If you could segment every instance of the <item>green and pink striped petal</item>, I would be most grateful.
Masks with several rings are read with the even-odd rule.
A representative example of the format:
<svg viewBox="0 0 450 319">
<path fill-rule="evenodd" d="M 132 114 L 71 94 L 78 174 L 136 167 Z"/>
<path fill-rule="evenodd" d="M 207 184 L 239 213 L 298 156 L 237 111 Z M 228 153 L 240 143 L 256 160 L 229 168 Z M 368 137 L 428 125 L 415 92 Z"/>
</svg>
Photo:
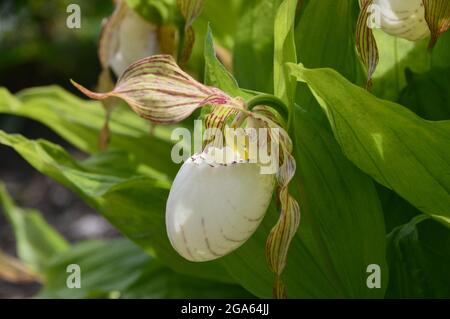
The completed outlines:
<svg viewBox="0 0 450 319">
<path fill-rule="evenodd" d="M 95 93 L 72 81 L 78 89 L 92 99 L 103 100 L 110 97 L 117 97 L 124 100 L 138 115 L 155 123 L 169 124 L 179 122 L 186 118 L 198 108 L 207 105 L 228 105 L 232 107 L 241 107 L 242 102 L 229 96 L 217 88 L 209 87 L 198 82 L 180 68 L 170 55 L 155 55 L 137 61 L 128 67 L 119 79 L 115 87 L 111 92 L 103 93 Z"/>
</svg>

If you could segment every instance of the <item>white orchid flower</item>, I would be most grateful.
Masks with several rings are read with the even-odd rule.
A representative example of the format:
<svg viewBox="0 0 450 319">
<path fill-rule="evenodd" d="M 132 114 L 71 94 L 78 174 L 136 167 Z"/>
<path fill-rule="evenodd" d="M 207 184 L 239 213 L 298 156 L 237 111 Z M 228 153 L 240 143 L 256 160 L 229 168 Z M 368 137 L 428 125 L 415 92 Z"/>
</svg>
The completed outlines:
<svg viewBox="0 0 450 319">
<path fill-rule="evenodd" d="M 266 143 L 273 142 L 279 145 L 279 152 L 269 152 L 275 162 L 280 164 L 276 171 L 271 174 L 261 174 L 260 162 L 250 162 L 244 147 L 231 143 L 225 138 L 222 145 L 209 144 L 202 152 L 191 157 L 181 167 L 172 185 L 166 206 L 166 224 L 168 237 L 174 249 L 183 257 L 191 261 L 201 262 L 215 259 L 232 252 L 248 240 L 260 224 L 271 201 L 275 185 L 280 205 L 280 218 L 269 234 L 266 244 L 266 256 L 270 269 L 275 273 L 274 296 L 282 298 L 285 294 L 285 289 L 280 277 L 286 263 L 289 245 L 299 226 L 300 214 L 298 203 L 288 194 L 288 184 L 295 174 L 295 161 L 291 153 L 293 143 L 284 129 L 285 121 L 279 119 L 286 116 L 285 109 L 270 109 L 267 105 L 273 102 L 273 107 L 277 107 L 276 98 L 260 95 L 245 103 L 241 97 L 231 97 L 217 88 L 206 86 L 198 82 L 180 68 L 169 55 L 156 55 L 135 62 L 126 69 L 119 79 L 113 91 L 106 93 L 94 93 L 74 82 L 74 85 L 89 97 L 100 100 L 115 97 L 123 99 L 138 115 L 155 123 L 176 123 L 188 117 L 194 110 L 209 105 L 213 110 L 205 119 L 205 126 L 222 130 L 228 120 L 232 118 L 232 125 L 238 127 L 243 125 L 269 129 Z"/>
<path fill-rule="evenodd" d="M 374 0 L 373 4 L 379 8 L 380 16 L 381 29 L 385 32 L 393 36 L 404 38 L 411 41 L 418 41 L 430 35 L 430 30 L 425 18 L 425 9 L 422 0 Z"/>
<path fill-rule="evenodd" d="M 356 46 L 361 59 L 367 70 L 367 88 L 371 88 L 371 80 L 379 61 L 379 54 L 375 38 L 371 29 L 378 24 L 372 22 L 375 16 L 375 21 L 379 20 L 379 27 L 385 32 L 393 36 L 415 41 L 421 40 L 431 34 L 429 45 L 430 50 L 434 46 L 440 34 L 448 30 L 450 26 L 450 1 L 446 0 L 359 0 L 360 6 L 361 7 L 356 29 Z"/>
</svg>

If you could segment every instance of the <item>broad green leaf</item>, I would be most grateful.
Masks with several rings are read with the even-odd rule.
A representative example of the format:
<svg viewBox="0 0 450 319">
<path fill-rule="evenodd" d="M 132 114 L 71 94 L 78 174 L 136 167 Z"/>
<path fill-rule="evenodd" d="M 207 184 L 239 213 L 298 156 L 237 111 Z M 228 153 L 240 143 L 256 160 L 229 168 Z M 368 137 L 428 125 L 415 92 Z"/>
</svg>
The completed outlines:
<svg viewBox="0 0 450 319">
<path fill-rule="evenodd" d="M 295 42 L 297 50 L 298 61 L 307 67 L 312 68 L 327 67 L 335 69 L 350 81 L 356 83 L 361 84 L 365 81 L 359 59 L 355 51 L 355 36 L 356 23 L 359 11 L 359 7 L 356 1 L 341 0 L 327 1 L 323 1 L 305 0 L 300 9 L 301 14 L 298 23 L 295 28 Z"/>
<path fill-rule="evenodd" d="M 40 122 L 49 127 L 80 150 L 90 153 L 95 153 L 99 151 L 97 140 L 98 134 L 103 126 L 104 118 L 104 112 L 100 103 L 83 100 L 56 86 L 48 86 L 28 89 L 20 92 L 15 96 L 11 95 L 6 89 L 0 89 L 0 113 L 7 113 L 27 117 Z M 170 153 L 172 145 L 170 138 L 171 127 L 159 126 L 154 129 L 151 137 L 149 124 L 124 107 L 120 106 L 112 114 L 110 125 L 112 134 L 110 147 L 130 151 L 132 162 L 136 165 L 143 164 L 147 167 L 146 172 L 153 177 L 167 180 L 175 175 L 177 167 L 170 158 Z"/>
<path fill-rule="evenodd" d="M 387 276 L 383 275 L 381 289 L 369 289 L 366 284 L 367 273 L 366 269 L 369 264 L 378 264 L 383 274 L 387 273 L 385 258 L 385 244 L 382 238 L 385 232 L 382 211 L 375 188 L 371 180 L 346 159 L 330 132 L 317 122 L 312 115 L 297 108 L 294 119 L 295 127 L 294 146 L 298 172 L 293 186 L 301 207 L 302 219 L 298 235 L 300 239 L 300 257 L 293 271 L 302 279 L 303 289 L 314 296 L 363 298 L 364 297 L 383 297 L 387 283 Z"/>
<path fill-rule="evenodd" d="M 55 230 L 51 226 L 47 224 L 38 211 L 30 209 L 25 209 L 18 207 L 8 193 L 4 185 L 0 183 L 0 203 L 7 218 L 11 224 L 15 235 L 18 255 L 22 261 L 37 271 L 44 269 L 47 265 L 49 259 L 68 248 L 68 244 L 62 236 Z"/>
<path fill-rule="evenodd" d="M 286 71 L 285 64 L 288 62 L 296 63 L 297 59 L 294 35 L 295 19 L 295 15 L 298 2 L 297 0 L 284 0 L 280 5 L 276 14 L 274 22 L 274 94 L 281 99 L 292 108 L 294 101 L 296 82 L 292 80 Z"/>
<path fill-rule="evenodd" d="M 252 297 L 247 292 L 238 286 L 206 280 L 201 280 L 197 278 L 179 274 L 168 268 L 152 256 L 146 254 L 130 241 L 123 239 L 118 239 L 110 241 L 88 241 L 79 243 L 67 251 L 57 256 L 50 261 L 49 268 L 44 272 L 46 280 L 42 291 L 37 297 L 42 298 L 91 298 L 95 297 L 124 298 L 232 298 Z M 80 267 L 80 281 L 81 287 L 77 289 L 69 289 L 66 284 L 67 279 L 70 274 L 66 271 L 67 265 L 75 264 Z"/>
<path fill-rule="evenodd" d="M 328 67 L 336 70 L 343 75 L 350 81 L 361 86 L 365 83 L 365 76 L 360 62 L 355 49 L 355 31 L 359 9 L 358 3 L 354 1 L 343 0 L 323 1 L 305 0 L 300 8 L 300 14 L 299 21 L 295 29 L 295 41 L 297 50 L 298 62 L 310 68 L 319 68 Z M 304 84 L 299 83 L 296 95 L 296 103 L 307 110 L 322 116 L 319 106 L 311 93 Z"/>
<path fill-rule="evenodd" d="M 219 88 L 232 96 L 232 97 L 241 96 L 242 93 L 238 86 L 237 82 L 233 77 L 217 59 L 215 50 L 214 45 L 213 37 L 211 29 L 208 24 L 207 34 L 205 40 L 204 52 L 205 66 L 205 72 L 204 83 L 208 85 L 213 85 Z"/>
<path fill-rule="evenodd" d="M 448 229 L 432 220 L 426 215 L 418 215 L 405 224 L 397 227 L 388 236 L 388 241 L 387 254 L 390 271 L 390 280 L 386 296 L 389 298 L 450 298 L 450 277 L 447 272 L 450 268 L 450 233 Z"/>
<path fill-rule="evenodd" d="M 274 25 L 275 15 L 281 0 L 248 0 L 243 3 L 242 15 L 238 22 L 238 26 L 239 32 L 236 33 L 235 43 L 233 55 L 233 73 L 241 87 L 269 93 L 273 92 Z"/>
<path fill-rule="evenodd" d="M 49 176 L 70 189 L 77 194 L 87 203 L 99 211 L 118 229 L 148 252 L 155 252 L 162 262 L 181 273 L 227 282 L 231 280 L 222 267 L 216 262 L 205 264 L 196 264 L 188 262 L 178 255 L 172 248 L 166 234 L 164 212 L 169 189 L 169 183 L 155 180 L 147 176 L 138 175 L 123 177 L 113 175 L 114 170 L 105 174 L 93 172 L 89 163 L 75 161 L 66 151 L 59 146 L 43 140 L 29 140 L 20 135 L 10 135 L 0 130 L 0 144 L 11 146 L 33 166 L 42 173 Z M 90 159 L 91 163 L 96 160 Z"/>
<path fill-rule="evenodd" d="M 378 99 L 364 90 L 350 83 L 332 69 L 307 69 L 300 65 L 290 64 L 291 74 L 297 77 L 299 81 L 307 83 L 326 115 L 336 138 L 344 153 L 353 163 L 380 183 L 394 191 L 425 213 L 450 227 L 450 134 L 450 121 L 432 122 L 424 120 L 402 106 L 388 101 Z"/>
</svg>

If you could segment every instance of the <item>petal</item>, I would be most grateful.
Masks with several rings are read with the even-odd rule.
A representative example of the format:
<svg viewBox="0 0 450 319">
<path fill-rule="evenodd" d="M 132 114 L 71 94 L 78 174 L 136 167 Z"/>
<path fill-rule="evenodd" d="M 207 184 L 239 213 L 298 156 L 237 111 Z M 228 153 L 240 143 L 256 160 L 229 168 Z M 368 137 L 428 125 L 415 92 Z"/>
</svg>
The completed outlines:
<svg viewBox="0 0 450 319">
<path fill-rule="evenodd" d="M 369 6 L 372 4 L 372 0 L 360 0 L 360 4 L 361 8 L 357 23 L 356 32 L 356 47 L 361 59 L 367 70 L 367 82 L 366 87 L 369 88 L 371 87 L 371 80 L 374 72 L 379 61 L 379 55 L 377 45 L 371 28 L 368 27 L 367 23 L 370 13 L 368 10 Z"/>
<path fill-rule="evenodd" d="M 110 97 L 117 97 L 125 100 L 138 115 L 155 123 L 162 123 L 166 124 L 179 122 L 187 117 L 198 108 L 208 104 L 213 105 L 234 104 L 233 99 L 218 89 L 206 86 L 198 82 L 182 70 L 169 55 L 155 55 L 137 61 L 128 67 L 119 79 L 117 84 L 113 91 L 106 93 L 98 93 L 92 92 L 74 82 L 72 82 L 78 89 L 91 98 L 101 100 Z"/>
<path fill-rule="evenodd" d="M 241 161 L 227 164 L 207 161 L 205 152 L 195 155 L 184 163 L 173 182 L 166 207 L 166 222 L 167 232 L 173 247 L 183 257 L 192 261 L 206 261 L 216 259 L 229 253 L 241 246 L 256 230 L 263 218 L 271 200 L 274 184 L 274 175 L 262 174 L 258 165 Z"/>
<path fill-rule="evenodd" d="M 440 34 L 448 30 L 450 26 L 450 1 L 446 0 L 422 0 L 425 8 L 425 17 L 431 32 L 432 37 L 430 41 L 429 47 L 432 48 L 435 44 Z"/>
<path fill-rule="evenodd" d="M 103 26 L 99 43 L 99 57 L 103 69 L 111 68 L 117 76 L 121 75 L 128 65 L 137 60 L 160 52 L 158 37 L 158 27 L 144 19 L 126 4 L 126 1 L 118 1 L 115 11 Z"/>
</svg>

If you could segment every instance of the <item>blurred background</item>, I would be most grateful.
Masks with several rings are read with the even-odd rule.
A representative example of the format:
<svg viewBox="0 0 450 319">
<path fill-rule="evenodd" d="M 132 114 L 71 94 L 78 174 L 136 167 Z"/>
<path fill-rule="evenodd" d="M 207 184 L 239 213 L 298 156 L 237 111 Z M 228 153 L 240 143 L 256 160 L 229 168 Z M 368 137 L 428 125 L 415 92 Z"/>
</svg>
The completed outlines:
<svg viewBox="0 0 450 319">
<path fill-rule="evenodd" d="M 78 95 L 78 91 L 70 84 L 69 79 L 76 75 L 78 81 L 89 87 L 95 87 L 100 69 L 97 52 L 97 46 L 102 20 L 110 15 L 114 8 L 112 1 L 82 1 L 82 28 L 69 29 L 66 25 L 67 6 L 75 1 L 53 0 L 1 0 L 0 5 L 0 87 L 5 87 L 13 93 L 29 87 L 56 84 Z M 4 182 L 8 190 L 19 206 L 34 208 L 41 211 L 48 223 L 54 227 L 69 241 L 74 242 L 84 239 L 111 238 L 119 235 L 102 216 L 86 205 L 71 192 L 49 178 L 36 171 L 11 148 L 0 145 L 0 180 Z M 86 155 L 75 149 L 45 126 L 35 121 L 22 117 L 0 114 L 0 128 L 10 133 L 19 133 L 31 139 L 43 138 L 61 145 L 77 158 L 84 158 Z M 14 284 L 0 279 L 0 298 L 13 298 L 30 297 L 39 290 L 39 284 Z M 14 235 L 10 223 L 6 222 L 5 217 L 0 206 L 0 250 L 12 256 L 16 256 Z"/>
</svg>

